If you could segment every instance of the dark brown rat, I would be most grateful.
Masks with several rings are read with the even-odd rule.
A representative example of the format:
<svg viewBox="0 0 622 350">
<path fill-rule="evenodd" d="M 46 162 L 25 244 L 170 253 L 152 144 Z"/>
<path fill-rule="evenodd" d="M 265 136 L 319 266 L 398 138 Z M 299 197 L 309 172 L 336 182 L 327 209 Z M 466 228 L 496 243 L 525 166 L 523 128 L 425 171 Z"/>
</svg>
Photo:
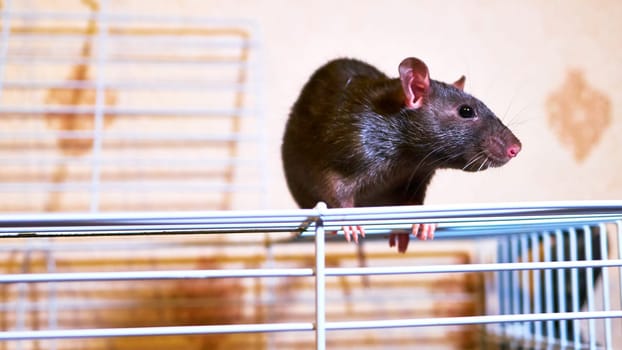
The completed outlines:
<svg viewBox="0 0 622 350">
<path fill-rule="evenodd" d="M 331 207 L 346 207 L 423 204 L 427 186 L 437 169 L 448 168 L 476 171 L 503 165 L 518 154 L 522 144 L 484 103 L 463 91 L 465 76 L 452 84 L 431 80 L 426 64 L 417 58 L 405 58 L 399 66 L 399 78 L 390 78 L 369 64 L 353 59 L 339 59 L 331 61 L 317 70 L 305 85 L 289 116 L 282 144 L 282 157 L 287 183 L 294 198 L 301 208 L 312 208 L 321 200 Z M 435 225 L 413 225 L 413 234 L 425 238 L 433 235 Z M 408 235 L 399 235 L 398 251 L 405 252 L 408 242 Z M 347 239 L 352 231 L 356 242 L 358 228 L 344 228 Z M 391 236 L 391 245 L 395 244 L 395 236 Z"/>
</svg>

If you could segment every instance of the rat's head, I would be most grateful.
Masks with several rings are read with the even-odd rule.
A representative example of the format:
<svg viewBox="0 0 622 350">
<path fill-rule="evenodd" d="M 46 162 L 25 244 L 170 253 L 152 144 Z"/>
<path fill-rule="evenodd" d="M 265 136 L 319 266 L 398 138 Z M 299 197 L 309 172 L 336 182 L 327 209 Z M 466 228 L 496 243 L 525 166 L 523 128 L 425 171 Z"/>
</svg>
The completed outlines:
<svg viewBox="0 0 622 350">
<path fill-rule="evenodd" d="M 433 162 L 432 166 L 462 169 L 469 171 L 476 171 L 501 166 L 517 155 L 521 149 L 521 143 L 513 134 L 490 110 L 484 103 L 463 91 L 465 80 L 464 76 L 452 84 L 447 84 L 429 79 L 428 67 L 421 60 L 414 58 L 406 58 L 399 66 L 400 78 L 405 98 L 405 113 L 409 121 L 406 126 L 413 129 L 408 133 L 413 135 L 413 145 L 418 148 L 418 153 L 426 152 L 425 156 Z M 421 136 L 421 130 L 425 130 L 426 134 Z"/>
</svg>

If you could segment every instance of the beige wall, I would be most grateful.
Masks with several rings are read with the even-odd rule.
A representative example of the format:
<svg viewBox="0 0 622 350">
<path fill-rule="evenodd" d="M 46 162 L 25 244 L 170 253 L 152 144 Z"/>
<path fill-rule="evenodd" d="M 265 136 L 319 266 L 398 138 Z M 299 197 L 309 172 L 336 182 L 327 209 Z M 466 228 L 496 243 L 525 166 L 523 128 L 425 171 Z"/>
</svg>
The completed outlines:
<svg viewBox="0 0 622 350">
<path fill-rule="evenodd" d="M 622 25 L 622 1 L 375 1 L 177 1 L 180 8 L 168 10 L 211 16 L 242 16 L 257 20 L 264 33 L 267 99 L 266 104 L 270 127 L 270 163 L 273 168 L 272 207 L 289 207 L 294 206 L 283 180 L 279 152 L 282 129 L 290 106 L 311 72 L 327 60 L 339 56 L 351 56 L 363 59 L 393 75 L 400 60 L 413 54 L 428 63 L 433 79 L 452 81 L 461 74 L 467 74 L 467 90 L 486 102 L 515 132 L 523 142 L 523 153 L 504 168 L 473 174 L 450 171 L 440 172 L 429 189 L 428 203 L 446 203 L 492 201 L 514 201 L 621 198 L 622 178 L 617 173 L 622 167 L 622 157 L 616 156 L 622 147 L 619 135 L 622 130 L 622 47 L 620 43 Z M 580 70 L 589 86 L 608 100 L 610 122 L 599 135 L 597 142 L 582 143 L 581 138 L 592 128 L 603 124 L 595 114 L 583 112 L 583 108 L 598 109 L 598 97 L 588 91 L 586 99 L 581 101 L 576 82 L 565 83 L 571 70 Z M 563 105 L 570 105 L 571 114 L 561 116 L 566 120 L 575 120 L 585 113 L 584 126 L 566 127 L 563 132 L 550 127 L 546 100 L 559 93 L 566 96 Z M 560 134 L 571 134 L 572 142 L 588 153 L 582 161 L 575 158 L 571 147 L 562 143 Z M 138 6 L 136 1 L 112 1 L 113 4 L 128 3 L 129 7 Z"/>
<path fill-rule="evenodd" d="M 283 178 L 279 152 L 283 127 L 290 107 L 303 84 L 314 69 L 331 58 L 350 55 L 367 61 L 395 76 L 397 64 L 406 56 L 416 56 L 427 62 L 433 79 L 451 81 L 464 73 L 467 77 L 466 90 L 483 100 L 506 121 L 523 142 L 523 153 L 504 168 L 471 174 L 445 170 L 435 177 L 428 194 L 427 203 L 441 203 L 619 198 L 622 194 L 622 178 L 616 174 L 622 167 L 622 158 L 616 155 L 622 147 L 619 136 L 622 126 L 622 71 L 618 68 L 622 59 L 621 30 L 622 2 L 614 0 L 606 1 L 404 1 L 393 0 L 381 1 L 278 1 L 185 0 L 148 2 L 136 0 L 111 0 L 107 2 L 109 11 L 133 13 L 248 18 L 255 20 L 263 32 L 263 50 L 265 66 L 265 103 L 270 142 L 268 163 L 272 171 L 270 207 L 277 208 L 294 207 Z M 15 8 L 50 7 L 50 1 L 12 1 Z M 54 1 L 57 9 L 73 9 L 84 6 L 77 0 Z M 547 107 L 547 100 L 558 106 L 557 113 Z M 563 128 L 551 128 L 550 118 Z"/>
</svg>

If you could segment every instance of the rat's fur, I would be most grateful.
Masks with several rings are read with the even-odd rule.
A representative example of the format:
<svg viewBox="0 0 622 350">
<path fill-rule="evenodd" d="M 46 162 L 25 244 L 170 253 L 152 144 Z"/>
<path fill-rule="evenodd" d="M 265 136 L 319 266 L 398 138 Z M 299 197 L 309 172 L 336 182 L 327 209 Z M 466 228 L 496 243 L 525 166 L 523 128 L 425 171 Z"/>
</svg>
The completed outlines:
<svg viewBox="0 0 622 350">
<path fill-rule="evenodd" d="M 354 59 L 338 59 L 328 63 L 316 71 L 304 87 L 289 116 L 282 145 L 282 156 L 287 183 L 296 202 L 303 208 L 311 208 L 322 200 L 330 207 L 342 207 L 422 204 L 427 187 L 436 169 L 449 168 L 477 171 L 504 164 L 520 150 L 520 142 L 482 102 L 461 90 L 464 79 L 452 85 L 433 80 L 425 80 L 429 85 L 416 108 L 409 107 L 406 102 L 408 91 L 403 87 L 404 75 L 394 80 L 370 65 Z M 466 104 L 475 111 L 475 118 L 462 118 L 457 111 Z M 427 79 L 427 68 L 420 60 L 412 59 L 424 66 Z M 509 148 L 514 148 L 513 155 L 508 156 Z"/>
</svg>

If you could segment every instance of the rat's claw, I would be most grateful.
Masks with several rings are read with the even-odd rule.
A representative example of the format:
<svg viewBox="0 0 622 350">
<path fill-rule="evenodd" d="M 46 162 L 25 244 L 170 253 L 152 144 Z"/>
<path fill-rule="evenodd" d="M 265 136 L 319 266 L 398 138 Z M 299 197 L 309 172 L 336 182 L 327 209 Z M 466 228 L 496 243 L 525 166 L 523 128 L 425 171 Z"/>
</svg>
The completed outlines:
<svg viewBox="0 0 622 350">
<path fill-rule="evenodd" d="M 438 224 L 428 224 L 429 226 L 429 233 L 428 235 L 429 239 L 434 239 L 434 237 L 435 231 L 438 226 Z"/>
<path fill-rule="evenodd" d="M 437 224 L 429 224 L 425 223 L 427 224 L 413 224 L 412 229 L 412 231 L 413 235 L 422 240 L 433 239 L 434 239 L 434 233 L 437 226 Z"/>
<path fill-rule="evenodd" d="M 421 240 L 434 239 L 434 234 L 437 224 L 413 224 L 411 231 L 414 236 Z M 389 244 L 391 248 L 397 245 L 398 253 L 405 253 L 407 250 L 410 238 L 410 235 L 405 233 L 391 233 L 389 237 Z"/>
<path fill-rule="evenodd" d="M 421 239 L 420 234 L 420 224 L 413 224 L 411 230 L 413 235 L 418 238 Z"/>
<path fill-rule="evenodd" d="M 344 226 L 342 227 L 346 241 L 349 242 L 351 241 L 351 237 L 350 226 Z"/>
<path fill-rule="evenodd" d="M 345 234 L 346 241 L 350 242 L 352 237 L 355 243 L 358 243 L 358 238 L 360 234 L 361 237 L 365 237 L 365 231 L 362 226 L 343 226 L 342 229 L 344 232 L 344 236 Z"/>
</svg>

